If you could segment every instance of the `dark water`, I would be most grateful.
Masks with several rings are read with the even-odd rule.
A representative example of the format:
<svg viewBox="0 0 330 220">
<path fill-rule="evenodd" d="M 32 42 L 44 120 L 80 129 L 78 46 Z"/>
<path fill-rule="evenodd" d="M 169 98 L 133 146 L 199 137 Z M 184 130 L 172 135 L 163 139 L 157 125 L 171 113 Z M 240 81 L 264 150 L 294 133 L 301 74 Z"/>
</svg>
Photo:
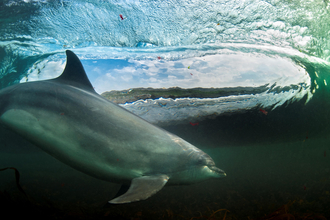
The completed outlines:
<svg viewBox="0 0 330 220">
<path fill-rule="evenodd" d="M 110 90 L 132 89 L 139 86 L 156 88 L 177 86 L 181 88 L 214 88 L 233 92 L 225 94 L 224 99 L 206 99 L 205 94 L 195 95 L 185 100 L 161 99 L 128 103 L 124 107 L 177 135 L 205 151 L 213 158 L 218 167 L 226 171 L 227 177 L 187 186 L 174 186 L 166 187 L 147 200 L 130 204 L 111 206 L 104 206 L 116 193 L 120 186 L 92 178 L 63 164 L 4 128 L 0 126 L 0 167 L 16 167 L 20 173 L 20 183 L 28 198 L 18 190 L 13 169 L 0 172 L 0 209 L 3 216 L 50 219 L 330 219 L 330 110 L 329 21 L 329 1 L 207 1 L 178 3 L 157 1 L 31 1 L 6 0 L 0 3 L 0 84 L 1 88 L 23 81 L 47 78 L 49 72 L 61 73 L 65 49 L 72 49 L 80 57 L 96 89 L 101 88 L 95 68 L 106 62 L 108 69 L 102 69 L 104 75 L 109 71 L 117 74 L 112 76 L 114 81 L 132 72 L 135 78 L 131 82 L 129 77 L 108 85 Z M 243 87 L 259 88 L 264 85 L 266 89 L 249 95 L 239 93 Z M 177 71 L 176 80 L 169 80 L 172 73 Z M 148 84 L 132 84 L 149 79 Z M 247 63 L 253 63 L 258 69 L 252 69 Z M 293 81 L 294 74 L 303 73 Z M 126 18 L 121 20 L 118 14 L 123 14 Z M 277 69 L 277 65 L 286 67 Z"/>
<path fill-rule="evenodd" d="M 21 172 L 21 184 L 31 200 L 27 201 L 18 190 L 14 182 L 14 173 L 10 170 L 1 173 L 2 201 L 4 210 L 10 210 L 11 215 L 57 218 L 82 219 L 96 219 L 100 218 L 121 219 L 189 219 L 193 217 L 201 217 L 205 219 L 222 219 L 228 209 L 227 219 L 270 219 L 269 215 L 278 216 L 285 213 L 292 214 L 297 219 L 308 217 L 312 219 L 323 219 L 329 216 L 329 174 L 330 170 L 329 159 L 329 139 L 325 122 L 323 127 L 318 129 L 313 119 L 302 121 L 294 115 L 297 109 L 283 108 L 280 112 L 273 111 L 266 116 L 256 111 L 243 113 L 201 122 L 198 126 L 167 127 L 165 128 L 179 135 L 204 150 L 213 157 L 217 165 L 226 171 L 228 176 L 219 180 L 212 180 L 188 186 L 174 186 L 166 187 L 148 200 L 135 203 L 103 208 L 107 201 L 115 195 L 119 185 L 98 180 L 76 171 L 26 143 L 20 143 L 16 147 L 10 142 L 5 146 L 25 148 L 16 153 L 6 152 L 1 154 L 1 166 L 15 166 Z M 292 117 L 286 128 L 292 136 L 283 134 L 283 123 L 271 123 L 280 120 Z M 217 213 L 213 213 L 220 209 L 227 209 Z M 324 109 L 327 105 L 318 105 Z M 234 131 L 241 130 L 233 136 Z M 279 209 L 278 215 L 273 213 Z M 287 115 L 280 115 L 283 111 Z"/>
</svg>

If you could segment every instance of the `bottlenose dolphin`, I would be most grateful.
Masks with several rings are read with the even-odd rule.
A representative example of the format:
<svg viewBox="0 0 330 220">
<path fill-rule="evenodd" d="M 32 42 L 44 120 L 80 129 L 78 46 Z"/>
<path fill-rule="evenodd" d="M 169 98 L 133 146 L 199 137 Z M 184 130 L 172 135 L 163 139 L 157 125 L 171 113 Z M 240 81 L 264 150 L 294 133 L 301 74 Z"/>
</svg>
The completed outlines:
<svg viewBox="0 0 330 220">
<path fill-rule="evenodd" d="M 129 186 L 128 191 L 120 196 L 109 201 L 109 203 L 127 203 L 147 199 L 164 187 L 165 183 L 172 184 L 190 184 L 208 179 L 226 176 L 225 172 L 216 167 L 212 158 L 201 150 L 175 135 L 151 124 L 121 107 L 113 103 L 96 93 L 92 86 L 78 57 L 72 51 L 66 50 L 67 62 L 63 73 L 58 77 L 54 79 L 16 84 L 0 91 L 0 122 L 10 129 L 14 131 L 62 162 L 88 175 L 104 180 Z"/>
</svg>

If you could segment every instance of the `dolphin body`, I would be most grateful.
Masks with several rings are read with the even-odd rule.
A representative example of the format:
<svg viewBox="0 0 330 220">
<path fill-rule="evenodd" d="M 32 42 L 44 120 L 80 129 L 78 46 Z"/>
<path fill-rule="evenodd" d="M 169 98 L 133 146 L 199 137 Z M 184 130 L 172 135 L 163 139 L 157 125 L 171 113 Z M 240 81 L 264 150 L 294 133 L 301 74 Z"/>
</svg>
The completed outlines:
<svg viewBox="0 0 330 220">
<path fill-rule="evenodd" d="M 214 162 L 209 155 L 179 137 L 149 123 L 143 119 L 102 97 L 95 92 L 78 57 L 72 51 L 66 50 L 67 62 L 63 73 L 57 78 L 48 80 L 16 84 L 0 91 L 0 122 L 10 129 L 14 131 L 62 162 L 88 175 L 104 180 L 129 186 L 128 191 L 120 196 L 113 199 L 108 203 L 127 203 L 147 199 L 164 187 L 166 183 L 173 184 L 190 184 L 212 178 L 219 178 L 227 175 L 222 170 L 216 167 Z"/>
</svg>

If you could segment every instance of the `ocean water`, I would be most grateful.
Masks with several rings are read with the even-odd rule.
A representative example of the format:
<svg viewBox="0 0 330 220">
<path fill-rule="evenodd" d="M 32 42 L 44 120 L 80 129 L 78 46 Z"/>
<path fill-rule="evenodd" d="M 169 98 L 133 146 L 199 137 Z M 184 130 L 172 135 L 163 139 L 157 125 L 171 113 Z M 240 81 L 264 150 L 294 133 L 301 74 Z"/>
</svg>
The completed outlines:
<svg viewBox="0 0 330 220">
<path fill-rule="evenodd" d="M 0 126 L 0 167 L 16 167 L 20 173 L 20 183 L 29 200 L 16 188 L 14 170 L 0 171 L 0 193 L 1 211 L 12 216 L 57 219 L 273 219 L 330 219 L 330 119 L 329 115 L 330 103 L 330 4 L 329 0 L 281 1 L 242 0 L 194 1 L 167 1 L 57 0 L 2 0 L 0 6 L 0 89 L 17 83 L 54 78 L 62 72 L 65 64 L 65 50 L 70 49 L 79 56 L 96 91 L 137 115 L 183 138 L 209 154 L 218 167 L 226 171 L 227 177 L 217 180 L 211 180 L 192 185 L 166 187 L 147 200 L 126 205 L 104 206 L 116 193 L 120 186 L 90 177 L 67 166 L 4 128 Z"/>
</svg>

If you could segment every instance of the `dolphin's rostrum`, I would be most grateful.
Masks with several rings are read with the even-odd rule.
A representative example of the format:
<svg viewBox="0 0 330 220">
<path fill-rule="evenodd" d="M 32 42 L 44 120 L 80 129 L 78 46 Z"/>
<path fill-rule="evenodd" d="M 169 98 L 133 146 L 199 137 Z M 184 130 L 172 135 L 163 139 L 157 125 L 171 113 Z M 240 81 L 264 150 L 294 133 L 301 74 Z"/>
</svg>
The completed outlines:
<svg viewBox="0 0 330 220">
<path fill-rule="evenodd" d="M 56 79 L 16 84 L 0 91 L 0 121 L 12 130 L 64 163 L 80 171 L 97 178 L 130 186 L 127 192 L 120 196 L 109 201 L 111 203 L 127 203 L 147 199 L 161 189 L 166 184 L 189 184 L 208 179 L 222 177 L 226 175 L 223 171 L 216 167 L 211 157 L 199 149 L 177 136 L 151 124 L 121 107 L 109 101 L 96 93 L 91 84 L 78 57 L 72 51 L 66 50 L 67 62 L 63 73 Z"/>
</svg>

